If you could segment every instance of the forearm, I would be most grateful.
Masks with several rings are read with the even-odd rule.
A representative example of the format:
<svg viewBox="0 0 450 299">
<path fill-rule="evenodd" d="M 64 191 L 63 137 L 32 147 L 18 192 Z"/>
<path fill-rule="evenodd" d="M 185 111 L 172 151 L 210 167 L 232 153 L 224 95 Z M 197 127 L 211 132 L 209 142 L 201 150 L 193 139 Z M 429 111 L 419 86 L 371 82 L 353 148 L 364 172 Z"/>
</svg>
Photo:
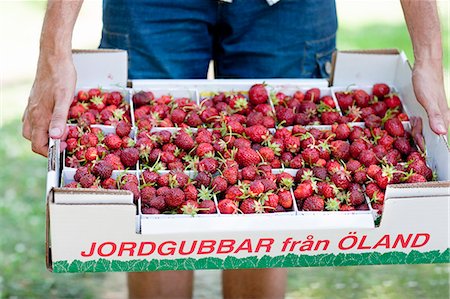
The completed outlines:
<svg viewBox="0 0 450 299">
<path fill-rule="evenodd" d="M 71 47 L 73 29 L 81 7 L 84 0 L 48 0 L 47 8 L 42 30 L 40 42 L 40 49 L 41 55 L 50 55 L 59 57 L 71 54 Z"/>
<path fill-rule="evenodd" d="M 442 61 L 442 48 L 440 24 L 439 19 L 436 2 L 435 0 L 401 0 L 403 11 L 414 49 L 415 60 L 419 62 L 433 60 Z"/>
</svg>

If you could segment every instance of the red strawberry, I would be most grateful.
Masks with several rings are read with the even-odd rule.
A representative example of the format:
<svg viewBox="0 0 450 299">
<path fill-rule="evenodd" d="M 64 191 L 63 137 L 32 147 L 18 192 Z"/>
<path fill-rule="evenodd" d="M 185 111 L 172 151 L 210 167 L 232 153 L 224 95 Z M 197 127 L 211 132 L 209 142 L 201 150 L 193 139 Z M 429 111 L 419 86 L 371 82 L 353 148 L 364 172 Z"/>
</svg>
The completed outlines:
<svg viewBox="0 0 450 299">
<path fill-rule="evenodd" d="M 359 190 L 351 190 L 350 192 L 349 199 L 349 203 L 353 206 L 357 206 L 363 203 L 364 203 L 365 200 L 363 192 Z"/>
<path fill-rule="evenodd" d="M 93 168 L 92 169 L 92 174 L 99 177 L 103 180 L 107 179 L 107 178 L 111 177 L 113 170 L 113 168 L 111 164 L 105 161 L 101 161 L 99 162 L 94 164 Z"/>
<path fill-rule="evenodd" d="M 202 157 L 209 153 L 214 153 L 214 149 L 212 145 L 209 143 L 200 143 L 197 148 L 196 151 L 196 155 L 201 158 Z"/>
<path fill-rule="evenodd" d="M 366 127 L 371 129 L 372 128 L 376 128 L 381 127 L 382 121 L 382 120 L 379 116 L 372 114 L 368 116 L 364 119 L 364 122 Z"/>
<path fill-rule="evenodd" d="M 270 133 L 269 132 L 267 128 L 262 125 L 253 125 L 255 126 L 247 127 L 245 130 L 246 135 L 250 138 L 253 142 L 260 143 L 267 139 Z"/>
<path fill-rule="evenodd" d="M 222 171 L 222 174 L 223 176 L 230 185 L 236 184 L 236 183 L 238 180 L 238 169 L 234 167 L 228 167 Z"/>
<path fill-rule="evenodd" d="M 427 182 L 427 179 L 422 175 L 415 173 L 414 173 L 410 175 L 406 181 L 408 183 L 416 183 Z"/>
<path fill-rule="evenodd" d="M 227 180 L 220 176 L 217 176 L 212 180 L 211 185 L 214 191 L 217 192 L 223 192 L 227 189 L 228 185 Z"/>
<path fill-rule="evenodd" d="M 388 134 L 389 134 L 394 137 L 404 136 L 405 132 L 404 128 L 401 122 L 398 118 L 394 117 L 394 118 L 389 119 L 385 122 L 384 127 Z"/>
<path fill-rule="evenodd" d="M 80 178 L 79 182 L 82 187 L 85 188 L 89 188 L 94 185 L 96 179 L 95 176 L 89 173 L 86 174 Z"/>
<path fill-rule="evenodd" d="M 305 182 L 300 184 L 299 184 L 295 190 L 294 191 L 294 195 L 297 200 L 302 199 L 304 199 L 313 195 L 314 191 L 310 182 Z"/>
<path fill-rule="evenodd" d="M 358 159 L 361 163 L 367 167 L 368 167 L 371 165 L 377 164 L 378 161 L 376 156 L 372 149 L 368 149 L 366 150 L 364 150 L 359 154 Z"/>
<path fill-rule="evenodd" d="M 334 108 L 336 107 L 332 97 L 330 96 L 324 96 L 321 98 L 321 102 L 322 102 L 329 107 Z"/>
<path fill-rule="evenodd" d="M 347 161 L 350 157 L 350 146 L 348 142 L 341 140 L 336 140 L 331 142 L 331 146 L 332 156 L 333 156 L 338 159 L 341 159 Z"/>
<path fill-rule="evenodd" d="M 135 148 L 127 148 L 123 149 L 120 155 L 120 159 L 122 163 L 126 168 L 131 167 L 135 167 L 137 162 L 139 159 L 139 150 Z"/>
<path fill-rule="evenodd" d="M 322 197 L 315 195 L 313 196 L 311 196 L 305 199 L 303 205 L 302 210 L 307 211 L 323 211 L 324 209 L 324 200 Z"/>
<path fill-rule="evenodd" d="M 353 175 L 353 181 L 356 183 L 361 184 L 365 183 L 367 179 L 367 175 L 365 170 L 357 170 Z"/>
<path fill-rule="evenodd" d="M 239 148 L 236 155 L 236 161 L 238 162 L 239 166 L 244 167 L 258 164 L 261 160 L 260 161 L 260 157 L 257 152 L 250 148 Z"/>
<path fill-rule="evenodd" d="M 318 150 L 314 148 L 308 147 L 301 153 L 301 155 L 304 161 L 310 165 L 312 165 L 318 161 L 320 159 L 319 152 Z"/>
<path fill-rule="evenodd" d="M 349 107 L 353 104 L 353 98 L 351 94 L 352 93 L 344 92 L 336 92 L 336 94 L 335 94 L 339 105 L 341 109 L 341 111 L 347 111 Z"/>
<path fill-rule="evenodd" d="M 75 173 L 74 175 L 74 179 L 76 182 L 80 182 L 81 177 L 82 177 L 87 174 L 89 173 L 89 171 L 88 167 L 84 166 L 79 168 L 78 168 Z"/>
<path fill-rule="evenodd" d="M 327 182 L 318 182 L 317 185 L 318 189 L 318 193 L 324 197 L 325 198 L 331 198 L 335 197 L 335 192 L 332 186 Z"/>
<path fill-rule="evenodd" d="M 177 207 L 181 205 L 185 200 L 185 195 L 183 191 L 179 188 L 172 188 L 174 189 L 170 189 L 165 198 L 166 204 L 170 207 Z"/>
<path fill-rule="evenodd" d="M 251 196 L 255 196 L 259 195 L 264 192 L 264 188 L 265 189 L 263 184 L 260 180 L 256 180 L 256 181 L 251 182 L 249 188 L 249 193 Z"/>
<path fill-rule="evenodd" d="M 127 122 L 123 121 L 119 121 L 116 126 L 116 134 L 120 137 L 122 137 L 129 136 L 129 135 L 131 131 L 131 124 Z"/>
<path fill-rule="evenodd" d="M 400 137 L 395 140 L 394 145 L 395 149 L 397 149 L 401 154 L 405 156 L 409 155 L 412 149 L 411 145 L 408 139 L 407 139 L 403 137 Z"/>
<path fill-rule="evenodd" d="M 112 178 L 107 178 L 101 182 L 101 187 L 104 189 L 117 189 L 117 185 L 115 180 Z"/>
<path fill-rule="evenodd" d="M 149 92 L 141 91 L 139 92 L 134 94 L 132 99 L 134 104 L 136 108 L 146 105 L 150 104 L 154 99 L 154 96 L 152 92 Z"/>
<path fill-rule="evenodd" d="M 238 208 L 236 204 L 233 200 L 229 199 L 222 199 L 218 204 L 218 208 L 221 214 L 236 214 L 238 210 Z"/>
<path fill-rule="evenodd" d="M 401 102 L 399 96 L 395 94 L 390 94 L 386 96 L 384 100 L 388 108 L 393 109 L 394 109 L 401 106 Z"/>
<path fill-rule="evenodd" d="M 364 90 L 358 89 L 353 91 L 353 98 L 358 106 L 362 108 L 367 107 L 369 104 L 370 97 Z"/>
<path fill-rule="evenodd" d="M 383 83 L 378 83 L 380 84 L 375 84 L 372 89 L 372 94 L 380 99 L 383 99 L 388 93 L 389 95 L 390 90 L 389 86 Z"/>
<path fill-rule="evenodd" d="M 307 90 L 305 94 L 304 99 L 306 101 L 312 101 L 316 103 L 318 103 L 320 100 L 320 93 L 321 95 L 320 89 L 316 88 L 312 88 L 308 90 Z"/>
<path fill-rule="evenodd" d="M 381 190 L 377 185 L 377 184 L 372 182 L 366 185 L 366 193 L 369 198 L 372 198 L 374 193 L 377 192 L 381 192 Z"/>
<path fill-rule="evenodd" d="M 156 190 L 154 187 L 148 186 L 144 186 L 141 190 L 141 200 L 143 204 L 150 204 L 151 198 L 152 200 L 155 196 L 156 198 Z M 161 209 L 160 209 L 157 207 L 159 210 L 163 210 Z M 164 199 L 163 200 L 164 202 Z"/>
<path fill-rule="evenodd" d="M 148 205 L 151 207 L 155 208 L 161 212 L 165 210 L 167 206 L 165 200 L 166 199 L 162 196 L 154 196 L 148 200 Z"/>
<path fill-rule="evenodd" d="M 173 110 L 170 116 L 171 121 L 175 124 L 180 125 L 184 122 L 186 116 L 186 112 L 181 109 L 177 108 Z"/>
<path fill-rule="evenodd" d="M 88 161 L 93 161 L 97 159 L 98 157 L 98 152 L 96 147 L 90 147 L 88 148 L 87 148 L 85 153 L 84 156 L 85 160 Z"/>
<path fill-rule="evenodd" d="M 184 131 L 179 131 L 176 136 L 175 141 L 174 139 L 174 144 L 180 148 L 186 151 L 189 151 L 194 147 L 195 143 L 193 139 L 189 134 Z"/>
<path fill-rule="evenodd" d="M 278 202 L 283 208 L 288 209 L 292 208 L 293 203 L 293 199 L 291 194 L 290 191 L 286 190 L 282 190 L 277 193 L 278 197 Z"/>
<path fill-rule="evenodd" d="M 215 173 L 217 169 L 218 165 L 218 161 L 216 159 L 212 158 L 205 158 L 201 160 L 198 165 L 198 171 L 202 172 L 211 173 Z"/>
<path fill-rule="evenodd" d="M 432 179 L 432 171 L 426 164 L 423 160 L 415 160 L 407 166 L 407 171 L 411 171 L 411 170 L 415 173 L 421 175 L 430 180 Z"/>
<path fill-rule="evenodd" d="M 85 102 L 89 100 L 89 95 L 86 91 L 80 90 L 79 92 L 78 90 L 77 96 L 78 100 L 82 102 Z"/>
<path fill-rule="evenodd" d="M 346 204 L 342 204 L 340 207 L 339 211 L 354 211 L 355 209 L 354 207 Z"/>
<path fill-rule="evenodd" d="M 122 144 L 122 140 L 118 135 L 114 134 L 111 133 L 106 136 L 104 140 L 105 145 L 109 148 L 107 149 L 113 150 L 120 149 Z"/>
<path fill-rule="evenodd" d="M 336 133 L 336 139 L 341 140 L 347 140 L 351 132 L 350 127 L 346 124 L 336 124 L 332 126 L 332 131 L 335 135 Z"/>
<path fill-rule="evenodd" d="M 337 122 L 339 122 L 338 121 L 340 117 L 339 113 L 335 111 L 326 111 L 321 113 L 321 120 L 322 124 L 327 125 L 331 125 Z"/>
<path fill-rule="evenodd" d="M 341 170 L 342 171 L 337 171 L 333 173 L 331 177 L 331 181 L 339 188 L 343 189 L 344 190 L 349 188 L 350 183 L 348 175 L 343 171 Z"/>
<path fill-rule="evenodd" d="M 249 99 L 251 104 L 256 105 L 266 103 L 267 103 L 268 97 L 268 93 L 263 84 L 255 84 L 250 88 L 249 93 Z"/>
</svg>

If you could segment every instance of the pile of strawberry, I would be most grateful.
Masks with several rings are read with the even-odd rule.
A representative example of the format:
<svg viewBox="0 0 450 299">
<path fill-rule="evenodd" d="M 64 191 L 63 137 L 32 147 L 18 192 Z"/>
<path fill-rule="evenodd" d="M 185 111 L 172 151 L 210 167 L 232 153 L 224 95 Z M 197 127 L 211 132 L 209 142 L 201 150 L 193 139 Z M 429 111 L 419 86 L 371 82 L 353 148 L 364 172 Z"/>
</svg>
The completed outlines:
<svg viewBox="0 0 450 299">
<path fill-rule="evenodd" d="M 131 123 L 130 105 L 124 100 L 123 94 L 117 91 L 112 91 L 110 92 L 104 91 L 98 88 L 94 88 L 86 91 L 81 89 L 74 97 L 69 110 L 68 117 L 69 123 L 75 124 L 79 124 L 82 126 L 87 126 L 95 124 L 113 125 L 122 120 Z"/>
<path fill-rule="evenodd" d="M 278 92 L 270 96 L 275 109 L 277 121 L 279 125 L 287 126 L 300 125 L 330 125 L 337 122 L 340 123 L 347 122 L 347 119 L 342 117 L 336 108 L 336 105 L 331 95 L 326 95 L 322 96 L 319 88 L 311 88 L 304 93 L 298 89 L 291 97 L 282 92 Z"/>
<path fill-rule="evenodd" d="M 391 92 L 391 90 L 389 86 L 383 83 L 380 83 L 373 85 L 371 95 L 362 89 L 357 89 L 340 92 L 336 92 L 335 95 L 341 110 L 347 122 L 355 122 L 368 121 L 371 123 L 380 123 L 385 121 L 390 118 L 396 117 L 403 121 L 408 121 L 408 116 L 403 111 L 401 101 L 397 94 Z"/>
<path fill-rule="evenodd" d="M 150 168 L 145 170 L 141 174 L 141 201 L 143 214 L 187 214 L 193 216 L 197 214 L 213 214 L 217 211 L 215 203 L 213 199 L 214 193 L 210 180 L 206 182 L 199 176 L 193 181 L 185 172 L 179 171 L 172 171 L 168 173 L 161 174 Z"/>
<path fill-rule="evenodd" d="M 227 186 L 227 178 L 217 177 L 213 180 L 213 190 L 217 192 L 218 202 L 218 208 L 221 214 L 235 214 L 240 213 L 247 214 L 280 212 L 293 211 L 293 199 L 290 191 L 294 181 L 293 176 L 285 172 L 274 174 L 271 167 L 265 164 L 257 166 L 247 166 L 238 172 L 238 182 Z"/>
<path fill-rule="evenodd" d="M 188 98 L 175 98 L 169 95 L 163 95 L 156 99 L 152 91 L 141 91 L 133 95 L 133 101 L 135 108 L 134 112 L 137 128 L 141 131 L 149 131 L 153 127 L 184 127 L 199 128 L 203 127 L 214 128 L 222 128 L 224 124 L 230 123 L 232 126 L 238 123 L 243 126 L 251 126 L 256 124 L 260 124 L 270 128 L 276 127 L 273 112 L 268 100 L 268 94 L 263 84 L 256 84 L 250 88 L 249 92 L 222 92 L 206 97 L 202 98 L 200 105 Z"/>
<path fill-rule="evenodd" d="M 135 147 L 134 139 L 130 137 L 132 127 L 130 123 L 125 121 L 117 121 L 114 133 L 105 134 L 100 128 L 88 126 L 83 127 L 77 126 L 69 126 L 66 142 L 66 157 L 65 162 L 67 167 L 77 168 L 81 166 L 86 166 L 90 167 L 98 161 L 105 161 L 109 163 L 114 170 L 122 170 L 128 168 L 135 169 L 139 158 L 139 152 Z"/>
<path fill-rule="evenodd" d="M 112 178 L 113 168 L 111 164 L 106 161 L 98 161 L 88 166 L 83 166 L 77 169 L 73 178 L 75 180 L 64 185 L 65 188 L 70 188 L 111 189 L 129 190 L 133 193 L 134 202 L 137 203 L 140 195 L 137 176 L 135 174 L 123 172 L 115 178 L 117 179 Z"/>
<path fill-rule="evenodd" d="M 384 193 L 388 184 L 425 182 L 433 179 L 432 170 L 427 166 L 424 158 L 413 145 L 412 137 L 405 130 L 400 120 L 396 117 L 387 120 L 383 130 L 379 127 L 369 129 L 356 126 L 351 128 L 346 124 L 334 124 L 331 130 L 320 131 L 314 128 L 307 130 L 295 125 L 291 133 L 300 135 L 302 149 L 301 154 L 301 167 L 297 173 L 294 193 L 299 209 L 307 211 L 338 210 L 356 210 L 367 209 L 365 202 L 363 189 L 367 195 L 374 209 L 382 212 L 384 201 Z"/>
</svg>

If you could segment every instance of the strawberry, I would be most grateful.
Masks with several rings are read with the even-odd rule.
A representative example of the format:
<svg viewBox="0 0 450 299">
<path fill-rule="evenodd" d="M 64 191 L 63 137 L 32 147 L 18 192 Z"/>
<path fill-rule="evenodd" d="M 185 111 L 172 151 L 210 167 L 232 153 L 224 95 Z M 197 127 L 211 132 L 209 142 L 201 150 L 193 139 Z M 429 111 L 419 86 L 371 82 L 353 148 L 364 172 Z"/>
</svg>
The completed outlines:
<svg viewBox="0 0 450 299">
<path fill-rule="evenodd" d="M 392 94 L 387 95 L 384 100 L 388 108 L 393 109 L 398 108 L 396 107 L 401 107 L 401 102 L 399 97 L 397 96 L 399 95 L 394 94 L 390 93 Z"/>
<path fill-rule="evenodd" d="M 74 179 L 76 182 L 80 182 L 81 177 L 82 177 L 87 174 L 89 173 L 89 171 L 88 167 L 84 166 L 79 168 L 78 168 L 75 173 L 74 175 Z"/>
<path fill-rule="evenodd" d="M 413 173 L 407 178 L 406 182 L 409 183 L 416 183 L 427 182 L 427 180 L 423 175 L 415 173 Z"/>
<path fill-rule="evenodd" d="M 331 146 L 332 156 L 333 156 L 338 159 L 343 159 L 341 160 L 347 161 L 350 157 L 350 146 L 348 142 L 341 140 L 336 140 L 331 142 Z"/>
<path fill-rule="evenodd" d="M 373 104 L 372 104 L 371 108 L 372 108 L 375 114 L 380 117 L 384 117 L 386 113 L 388 108 L 385 102 L 377 102 Z"/>
<path fill-rule="evenodd" d="M 382 160 L 387 154 L 388 153 L 384 146 L 383 146 L 379 144 L 374 147 L 373 146 L 373 151 L 378 160 Z"/>
<path fill-rule="evenodd" d="M 228 185 L 227 180 L 219 175 L 212 180 L 211 185 L 214 191 L 217 192 L 223 192 L 227 189 Z"/>
<path fill-rule="evenodd" d="M 379 193 L 381 192 L 381 190 L 377 185 L 377 184 L 372 182 L 366 185 L 366 193 L 369 198 L 372 198 L 373 196 L 376 192 Z"/>
<path fill-rule="evenodd" d="M 389 94 L 390 90 L 389 86 L 383 83 L 379 83 L 374 85 L 373 86 L 372 91 L 373 95 L 380 99 L 382 99 L 387 95 Z"/>
<path fill-rule="evenodd" d="M 150 186 L 145 186 L 140 190 L 141 194 L 141 200 L 143 204 L 150 204 L 151 198 L 152 200 L 155 196 L 156 198 L 156 190 L 154 187 Z M 163 210 L 161 209 L 160 209 L 157 207 L 159 210 Z"/>
<path fill-rule="evenodd" d="M 302 199 L 304 199 L 313 195 L 314 191 L 311 183 L 309 182 L 300 183 L 294 191 L 294 195 L 297 200 Z"/>
<path fill-rule="evenodd" d="M 184 122 L 186 115 L 187 115 L 186 112 L 181 109 L 177 108 L 173 110 L 170 116 L 171 121 L 175 124 L 180 125 Z"/>
<path fill-rule="evenodd" d="M 323 182 L 317 182 L 318 193 L 324 197 L 325 198 L 331 198 L 335 197 L 335 193 L 334 189 L 330 183 L 321 181 Z"/>
<path fill-rule="evenodd" d="M 259 151 L 260 154 L 265 162 L 272 162 L 275 158 L 275 154 L 273 150 L 271 148 L 267 147 L 262 147 Z"/>
<path fill-rule="evenodd" d="M 119 137 L 123 138 L 121 137 L 129 136 L 129 135 L 131 131 L 131 124 L 127 122 L 123 121 L 119 121 L 116 126 L 116 133 Z"/>
<path fill-rule="evenodd" d="M 95 176 L 89 173 L 87 173 L 81 177 L 79 181 L 80 185 L 84 188 L 89 188 L 94 185 L 96 179 Z"/>
<path fill-rule="evenodd" d="M 301 154 L 301 155 L 304 161 L 310 165 L 312 165 L 317 162 L 320 159 L 319 152 L 316 148 L 307 147 Z"/>
<path fill-rule="evenodd" d="M 89 95 L 86 91 L 80 90 L 79 92 L 78 90 L 77 97 L 78 101 L 85 102 L 89 100 L 90 99 Z"/>
<path fill-rule="evenodd" d="M 396 139 L 394 143 L 394 148 L 398 150 L 402 155 L 407 156 L 409 155 L 412 149 L 411 145 L 408 139 L 403 137 L 400 137 Z"/>
<path fill-rule="evenodd" d="M 141 91 L 139 92 L 134 94 L 132 100 L 134 104 L 135 107 L 138 108 L 142 106 L 150 104 L 154 99 L 154 96 L 152 92 L 149 92 Z"/>
<path fill-rule="evenodd" d="M 249 188 L 249 194 L 252 196 L 257 196 L 263 193 L 265 190 L 263 183 L 259 180 L 258 180 L 251 182 Z"/>
<path fill-rule="evenodd" d="M 432 176 L 432 171 L 426 164 L 423 160 L 413 160 L 407 167 L 407 171 L 412 171 L 417 174 L 421 175 L 431 180 Z"/>
<path fill-rule="evenodd" d="M 285 126 L 289 126 L 293 125 L 296 119 L 296 116 L 292 109 L 279 106 L 277 106 L 276 109 L 276 116 L 278 120 L 278 122 L 283 124 Z"/>
<path fill-rule="evenodd" d="M 223 176 L 227 182 L 227 183 L 231 185 L 236 184 L 236 183 L 238 179 L 238 169 L 234 167 L 229 167 L 225 169 L 224 169 L 222 173 Z M 256 177 L 256 174 L 255 175 Z"/>
<path fill-rule="evenodd" d="M 367 178 L 367 176 L 366 171 L 362 169 L 363 170 L 357 170 L 353 175 L 353 181 L 356 183 L 362 184 L 366 182 Z"/>
<path fill-rule="evenodd" d="M 370 115 L 369 115 L 364 119 L 364 123 L 366 127 L 371 129 L 372 128 L 376 128 L 380 127 L 382 123 L 382 119 L 379 116 L 372 114 Z"/>
<path fill-rule="evenodd" d="M 221 214 L 236 214 L 238 210 L 238 208 L 236 204 L 233 200 L 229 199 L 222 199 L 218 204 L 218 208 Z"/>
<path fill-rule="evenodd" d="M 353 98 L 357 105 L 362 108 L 367 107 L 369 104 L 370 97 L 364 90 L 358 89 L 353 91 Z"/>
<path fill-rule="evenodd" d="M 344 189 L 342 190 L 348 189 L 348 188 L 350 184 L 349 178 L 347 174 L 343 171 L 341 170 L 333 173 L 331 177 L 331 181 L 339 188 Z"/>
<path fill-rule="evenodd" d="M 214 149 L 212 145 L 209 143 L 200 143 L 197 148 L 196 151 L 196 155 L 201 158 L 202 157 L 209 153 L 214 153 Z"/>
<path fill-rule="evenodd" d="M 336 92 L 335 94 L 339 105 L 342 111 L 347 111 L 349 107 L 353 104 L 354 101 L 352 96 L 351 93 L 347 92 Z"/>
<path fill-rule="evenodd" d="M 320 89 L 316 88 L 311 88 L 305 92 L 304 99 L 306 101 L 310 101 L 318 103 L 320 100 L 320 93 L 321 95 Z"/>
<path fill-rule="evenodd" d="M 142 209 L 142 214 L 160 214 L 161 212 L 157 209 L 153 207 L 151 207 L 143 206 Z"/>
<path fill-rule="evenodd" d="M 94 165 L 91 170 L 94 175 L 99 177 L 103 180 L 107 179 L 107 178 L 111 177 L 113 170 L 113 168 L 111 164 L 105 161 L 101 161 L 99 162 L 94 164 Z"/>
<path fill-rule="evenodd" d="M 120 155 L 120 159 L 124 167 L 128 168 L 129 167 L 135 167 L 137 162 L 139 159 L 139 153 L 138 149 L 134 148 L 126 148 L 124 149 L 123 149 Z"/>
<path fill-rule="evenodd" d="M 277 193 L 278 197 L 278 202 L 283 208 L 288 209 L 292 208 L 293 203 L 293 199 L 291 195 L 290 191 L 286 190 L 281 190 Z"/>
<path fill-rule="evenodd" d="M 186 151 L 189 151 L 194 147 L 195 143 L 193 139 L 189 134 L 184 131 L 179 131 L 176 135 L 174 142 L 175 145 L 180 148 Z"/>
<path fill-rule="evenodd" d="M 350 192 L 349 199 L 349 203 L 353 206 L 357 206 L 363 203 L 364 203 L 365 200 L 363 192 L 359 190 L 351 190 Z"/>
<path fill-rule="evenodd" d="M 344 140 L 348 139 L 349 135 L 350 135 L 351 131 L 350 127 L 346 124 L 336 124 L 332 126 L 332 132 L 337 135 L 336 136 L 335 138 L 339 140 Z"/>
<path fill-rule="evenodd" d="M 107 135 L 106 136 L 104 140 L 105 145 L 109 148 L 107 149 L 113 150 L 120 149 L 122 144 L 122 139 L 117 135 L 112 133 Z"/>
<path fill-rule="evenodd" d="M 267 128 L 262 125 L 253 125 L 255 126 L 247 127 L 245 130 L 246 135 L 250 138 L 250 140 L 257 143 L 261 143 L 262 142 L 268 138 L 270 134 Z"/>
<path fill-rule="evenodd" d="M 401 122 L 398 118 L 394 117 L 394 118 L 389 119 L 385 122 L 384 127 L 388 134 L 389 134 L 394 137 L 398 137 L 403 136 L 405 135 L 405 131 L 403 126 Z"/>
<path fill-rule="evenodd" d="M 321 123 L 324 125 L 331 125 L 338 122 L 338 121 L 340 117 L 339 113 L 335 111 L 326 111 L 321 113 Z"/>
<path fill-rule="evenodd" d="M 183 191 L 179 188 L 172 188 L 174 189 L 170 189 L 165 198 L 166 204 L 170 207 L 177 207 L 181 205 L 185 200 L 185 195 Z"/>
<path fill-rule="evenodd" d="M 167 207 L 165 200 L 166 199 L 162 196 L 154 196 L 148 200 L 148 205 L 160 211 L 161 212 L 163 212 Z M 143 196 L 142 194 L 142 190 L 141 193 L 142 197 Z"/>
<path fill-rule="evenodd" d="M 104 189 L 117 189 L 117 185 L 115 180 L 112 178 L 107 178 L 101 182 L 101 187 Z"/>
<path fill-rule="evenodd" d="M 201 160 L 198 165 L 198 171 L 202 172 L 211 173 L 215 173 L 217 169 L 218 165 L 218 161 L 216 159 L 212 158 L 205 158 Z"/>
<path fill-rule="evenodd" d="M 371 165 L 377 164 L 378 161 L 376 156 L 372 149 L 368 149 L 366 150 L 361 151 L 358 157 L 358 159 L 364 166 L 368 167 Z"/>
<path fill-rule="evenodd" d="M 355 209 L 354 207 L 346 204 L 342 204 L 340 207 L 339 211 L 354 211 Z"/>
<path fill-rule="evenodd" d="M 88 161 L 93 161 L 97 159 L 98 157 L 98 152 L 96 148 L 97 147 L 91 147 L 87 148 L 85 153 L 84 156 L 85 160 Z"/>
<path fill-rule="evenodd" d="M 239 148 L 236 154 L 236 160 L 238 163 L 240 167 L 244 167 L 258 164 L 261 160 L 260 161 L 260 157 L 256 151 L 250 148 Z"/>
<path fill-rule="evenodd" d="M 256 105 L 260 104 L 267 103 L 268 98 L 268 94 L 264 84 L 254 84 L 250 89 L 248 95 L 249 93 L 249 99 L 251 104 Z"/>
<path fill-rule="evenodd" d="M 323 211 L 324 209 L 324 204 L 325 206 L 324 199 L 321 197 L 316 195 L 306 198 L 304 201 L 302 209 L 305 211 Z"/>
<path fill-rule="evenodd" d="M 120 189 L 125 190 L 127 190 L 133 193 L 133 195 L 134 203 L 135 201 L 136 203 L 140 196 L 140 192 L 137 183 L 129 181 L 130 182 L 127 182 L 120 187 Z"/>
</svg>

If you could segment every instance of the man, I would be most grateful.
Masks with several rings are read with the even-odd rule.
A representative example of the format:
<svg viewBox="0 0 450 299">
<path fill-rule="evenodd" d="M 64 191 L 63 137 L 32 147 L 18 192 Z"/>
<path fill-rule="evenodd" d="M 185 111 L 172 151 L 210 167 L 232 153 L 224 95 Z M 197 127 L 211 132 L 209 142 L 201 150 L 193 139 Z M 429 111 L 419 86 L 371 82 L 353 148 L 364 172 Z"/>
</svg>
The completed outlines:
<svg viewBox="0 0 450 299">
<path fill-rule="evenodd" d="M 129 78 L 205 78 L 210 60 L 214 58 L 216 78 L 227 78 L 328 77 L 331 55 L 335 48 L 335 35 L 337 28 L 335 4 L 333 0 L 238 0 L 230 1 L 206 0 L 142 1 L 104 0 L 102 47 L 127 49 L 129 56 Z M 32 142 L 32 151 L 46 156 L 48 137 L 63 138 L 68 110 L 74 93 L 76 76 L 71 54 L 72 31 L 81 6 L 82 0 L 65 1 L 49 0 L 43 26 L 37 74 L 23 119 L 23 135 Z M 439 134 L 446 134 L 450 117 L 443 86 L 442 51 L 439 20 L 435 1 L 402 0 L 402 5 L 414 48 L 415 60 L 413 80 L 417 98 L 427 111 L 433 131 Z M 224 298 L 280 298 L 284 296 L 286 273 L 285 269 L 224 270 L 223 277 Z M 151 298 L 158 297 L 189 298 L 192 293 L 192 271 L 168 271 L 164 272 L 129 273 L 130 298 Z"/>
</svg>

